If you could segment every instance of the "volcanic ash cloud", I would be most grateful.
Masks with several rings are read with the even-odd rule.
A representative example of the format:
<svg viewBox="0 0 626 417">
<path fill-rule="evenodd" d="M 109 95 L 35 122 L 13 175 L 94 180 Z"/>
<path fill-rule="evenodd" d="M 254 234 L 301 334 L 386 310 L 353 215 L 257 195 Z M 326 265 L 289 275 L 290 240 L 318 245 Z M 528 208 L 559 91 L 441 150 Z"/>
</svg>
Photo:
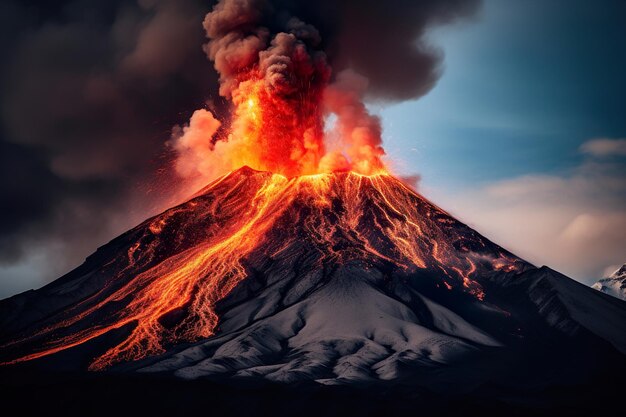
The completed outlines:
<svg viewBox="0 0 626 417">
<path fill-rule="evenodd" d="M 419 96 L 430 88 L 437 76 L 438 53 L 415 44 L 430 23 L 445 21 L 473 10 L 476 1 L 443 2 L 437 6 L 427 3 L 416 5 L 402 1 L 393 7 L 373 2 L 336 4 L 329 1 L 316 2 L 316 6 L 287 1 L 238 0 L 221 0 L 205 18 L 204 27 L 209 41 L 203 48 L 219 74 L 219 94 L 228 102 L 230 119 L 218 121 L 208 109 L 196 110 L 187 126 L 175 129 L 172 144 L 178 155 L 176 165 L 178 173 L 185 177 L 199 177 L 206 180 L 244 165 L 289 176 L 351 170 L 366 175 L 385 171 L 380 119 L 369 112 L 363 101 L 367 94 L 380 98 L 396 100 Z M 380 65 L 384 60 L 390 81 L 387 89 L 380 81 Z M 390 36 L 384 28 L 394 24 L 397 30 Z M 369 54 L 363 54 L 363 44 L 371 44 Z M 390 48 L 400 53 L 392 59 L 388 56 Z M 408 76 L 403 72 L 412 66 L 414 75 Z"/>
</svg>

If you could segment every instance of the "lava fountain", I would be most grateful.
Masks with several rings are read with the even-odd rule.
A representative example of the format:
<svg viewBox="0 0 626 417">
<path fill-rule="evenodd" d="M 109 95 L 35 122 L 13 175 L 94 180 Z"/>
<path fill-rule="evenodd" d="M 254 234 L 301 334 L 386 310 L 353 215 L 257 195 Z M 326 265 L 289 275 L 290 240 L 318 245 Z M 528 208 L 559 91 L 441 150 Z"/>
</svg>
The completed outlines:
<svg viewBox="0 0 626 417">
<path fill-rule="evenodd" d="M 262 25 L 261 2 L 250 1 L 238 2 L 226 0 L 217 4 L 212 12 L 207 15 L 204 24 L 209 41 L 205 49 L 220 75 L 220 94 L 230 103 L 232 116 L 226 133 L 217 134 L 223 122 L 217 120 L 209 110 L 196 110 L 187 126 L 177 130 L 172 143 L 179 156 L 177 162 L 178 172 L 184 176 L 199 176 L 205 181 L 242 166 L 264 171 L 269 171 L 289 177 L 339 171 L 352 171 L 367 175 L 384 172 L 380 119 L 369 113 L 362 99 L 367 83 L 366 79 L 353 72 L 343 71 L 332 78 L 332 70 L 321 47 L 322 39 L 316 28 L 292 16 L 283 24 L 283 30 L 273 33 Z"/>
</svg>

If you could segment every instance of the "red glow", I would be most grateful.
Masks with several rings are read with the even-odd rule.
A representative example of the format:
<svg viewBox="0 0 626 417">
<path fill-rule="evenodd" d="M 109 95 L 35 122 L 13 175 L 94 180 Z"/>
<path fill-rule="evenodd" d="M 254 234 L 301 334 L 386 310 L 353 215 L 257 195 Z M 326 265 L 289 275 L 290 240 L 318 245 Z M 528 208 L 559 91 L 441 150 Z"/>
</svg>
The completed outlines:
<svg viewBox="0 0 626 417">
<path fill-rule="evenodd" d="M 179 154 L 177 165 L 178 172 L 184 176 L 200 175 L 205 180 L 246 165 L 258 170 L 273 172 L 289 177 L 351 170 L 361 174 L 370 175 L 388 172 L 382 160 L 384 152 L 381 146 L 379 119 L 370 115 L 357 94 L 340 86 L 315 87 L 311 86 L 301 94 L 281 95 L 268 88 L 263 80 L 252 71 L 233 93 L 232 102 L 234 108 L 229 134 L 224 138 L 213 138 L 221 124 L 206 110 L 197 110 L 192 117 L 189 126 L 184 128 L 174 145 Z M 324 120 L 332 114 L 338 116 L 333 130 L 325 131 Z"/>
</svg>

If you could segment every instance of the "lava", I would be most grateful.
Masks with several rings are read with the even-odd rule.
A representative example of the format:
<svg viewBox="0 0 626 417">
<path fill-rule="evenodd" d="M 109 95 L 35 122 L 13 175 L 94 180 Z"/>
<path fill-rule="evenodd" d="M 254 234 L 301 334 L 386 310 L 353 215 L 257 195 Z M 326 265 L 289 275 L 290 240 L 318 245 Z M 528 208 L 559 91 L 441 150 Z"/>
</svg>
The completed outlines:
<svg viewBox="0 0 626 417">
<path fill-rule="evenodd" d="M 140 238 L 129 242 L 119 261 L 111 261 L 111 276 L 101 290 L 63 312 L 57 321 L 3 347 L 34 343 L 39 347 L 8 362 L 15 363 L 43 357 L 87 342 L 117 329 L 126 329 L 126 336 L 91 363 L 89 370 L 101 370 L 121 362 L 131 361 L 162 353 L 171 345 L 204 339 L 215 333 L 219 318 L 214 305 L 250 274 L 245 260 L 260 254 L 272 260 L 294 245 L 308 245 L 316 255 L 319 268 L 356 261 L 373 267 L 385 263 L 411 274 L 424 270 L 442 270 L 448 278 L 441 283 L 449 290 L 458 289 L 481 301 L 487 298 L 476 277 L 488 271 L 515 268 L 516 259 L 499 251 L 479 254 L 466 251 L 468 246 L 485 247 L 482 237 L 460 233 L 459 224 L 387 173 L 368 176 L 352 173 L 320 174 L 288 178 L 282 175 L 243 169 L 218 179 L 187 203 L 169 210 L 137 227 Z M 164 246 L 172 240 L 181 241 L 189 235 L 195 238 L 193 244 L 179 252 L 159 258 Z M 204 226 L 179 224 L 184 216 L 208 222 Z M 103 315 L 101 311 L 114 311 Z"/>
</svg>

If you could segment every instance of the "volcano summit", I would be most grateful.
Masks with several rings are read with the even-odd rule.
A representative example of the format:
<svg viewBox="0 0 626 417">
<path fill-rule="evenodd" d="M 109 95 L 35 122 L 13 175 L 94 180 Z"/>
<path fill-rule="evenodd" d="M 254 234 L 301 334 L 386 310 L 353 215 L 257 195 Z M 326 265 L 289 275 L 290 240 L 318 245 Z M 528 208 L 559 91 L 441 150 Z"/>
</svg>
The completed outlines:
<svg viewBox="0 0 626 417">
<path fill-rule="evenodd" d="M 626 350 L 626 303 L 588 288 L 548 268 L 536 268 L 467 227 L 387 173 L 369 176 L 346 172 L 289 178 L 244 167 L 214 181 L 186 202 L 148 220 L 100 248 L 78 268 L 41 289 L 14 296 L 1 302 L 2 363 L 6 366 L 33 366 L 52 369 L 171 374 L 186 379 L 232 377 L 279 382 L 312 381 L 323 384 L 385 383 L 389 381 L 420 381 L 433 387 L 451 380 L 464 381 L 464 388 L 489 381 L 505 381 L 515 384 L 564 381 L 574 377 L 583 380 L 621 368 Z"/>
</svg>

